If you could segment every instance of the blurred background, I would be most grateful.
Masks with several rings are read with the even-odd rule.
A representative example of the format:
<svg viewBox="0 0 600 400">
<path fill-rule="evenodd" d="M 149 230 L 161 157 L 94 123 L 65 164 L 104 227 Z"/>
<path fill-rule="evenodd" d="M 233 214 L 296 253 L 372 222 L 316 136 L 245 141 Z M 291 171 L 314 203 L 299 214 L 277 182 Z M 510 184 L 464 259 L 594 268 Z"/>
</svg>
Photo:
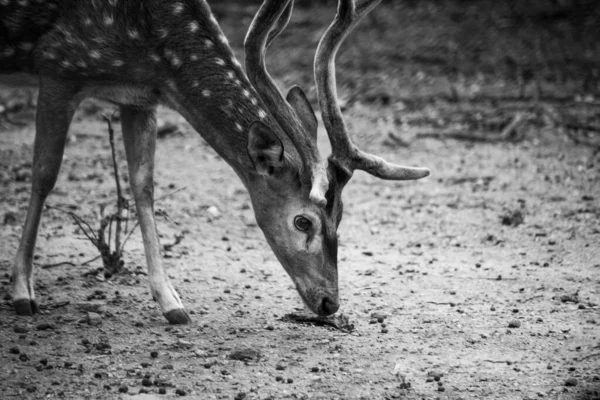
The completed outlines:
<svg viewBox="0 0 600 400">
<path fill-rule="evenodd" d="M 597 93 L 600 76 L 600 2 L 592 0 L 399 0 L 383 2 L 359 25 L 341 49 L 338 61 L 338 77 L 340 85 L 365 101 L 388 102 L 414 94 L 444 96 L 453 99 L 489 94 L 507 97 L 559 97 Z M 270 52 L 270 68 L 276 76 L 308 86 L 312 78 L 311 67 L 314 52 L 321 34 L 333 16 L 337 2 L 332 0 L 298 0 L 290 24 Z M 246 30 L 261 1 L 222 0 L 210 2 L 230 40 L 240 50 Z"/>
</svg>

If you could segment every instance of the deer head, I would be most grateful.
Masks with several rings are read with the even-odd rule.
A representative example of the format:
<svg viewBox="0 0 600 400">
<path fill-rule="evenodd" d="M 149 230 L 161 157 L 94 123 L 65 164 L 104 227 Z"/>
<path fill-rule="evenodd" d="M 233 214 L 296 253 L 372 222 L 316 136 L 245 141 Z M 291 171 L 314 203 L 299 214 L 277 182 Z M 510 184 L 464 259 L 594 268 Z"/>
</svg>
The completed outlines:
<svg viewBox="0 0 600 400">
<path fill-rule="evenodd" d="M 256 171 L 248 185 L 257 221 L 276 256 L 294 282 L 303 300 L 312 311 L 323 316 L 335 313 L 338 309 L 337 230 L 343 213 L 342 190 L 357 168 L 382 179 L 397 180 L 419 179 L 430 174 L 428 169 L 407 167 L 391 164 L 380 158 L 360 150 L 350 140 L 338 102 L 335 77 L 335 57 L 340 44 L 360 19 L 376 6 L 381 0 L 367 0 L 358 6 L 352 0 L 340 0 L 336 17 L 321 39 L 315 56 L 314 69 L 319 105 L 332 148 L 332 154 L 325 161 L 321 159 L 316 143 L 317 119 L 311 105 L 300 88 L 294 86 L 284 98 L 266 69 L 265 53 L 268 46 L 288 24 L 292 11 L 293 1 L 266 0 L 256 15 L 245 40 L 246 66 L 249 79 L 277 123 L 268 125 L 256 121 L 249 129 L 248 152 Z M 283 146 L 291 141 L 292 146 Z"/>
</svg>

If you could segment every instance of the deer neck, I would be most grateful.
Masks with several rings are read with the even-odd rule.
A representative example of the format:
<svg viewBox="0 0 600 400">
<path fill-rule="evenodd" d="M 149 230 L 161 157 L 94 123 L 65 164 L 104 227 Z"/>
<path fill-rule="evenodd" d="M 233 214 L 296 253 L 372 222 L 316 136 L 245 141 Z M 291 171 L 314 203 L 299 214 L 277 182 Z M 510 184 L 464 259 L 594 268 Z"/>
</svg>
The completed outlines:
<svg viewBox="0 0 600 400">
<path fill-rule="evenodd" d="M 254 167 L 247 152 L 248 136 L 248 129 L 253 122 L 260 121 L 272 127 L 275 132 L 282 132 L 276 128 L 277 123 L 267 110 L 256 91 L 252 86 L 212 14 L 206 6 L 200 18 L 194 19 L 186 23 L 163 28 L 173 32 L 166 35 L 161 49 L 156 52 L 162 62 L 168 64 L 170 71 L 162 89 L 167 105 L 179 112 L 227 163 L 232 166 L 247 187 L 252 178 Z M 280 139 L 288 151 L 294 148 L 286 135 L 280 135 Z M 187 35 L 186 41 L 181 40 L 181 35 Z"/>
</svg>

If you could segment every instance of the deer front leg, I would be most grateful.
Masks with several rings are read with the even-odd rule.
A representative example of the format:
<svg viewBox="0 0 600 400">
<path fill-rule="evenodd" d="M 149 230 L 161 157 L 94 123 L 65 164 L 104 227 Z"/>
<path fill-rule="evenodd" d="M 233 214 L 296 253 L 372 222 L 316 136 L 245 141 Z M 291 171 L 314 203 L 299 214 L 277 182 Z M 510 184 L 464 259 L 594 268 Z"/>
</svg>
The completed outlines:
<svg viewBox="0 0 600 400">
<path fill-rule="evenodd" d="M 36 119 L 36 131 L 32 169 L 32 187 L 27 215 L 13 268 L 12 278 L 13 282 L 13 301 L 17 315 L 33 315 L 39 310 L 35 299 L 33 277 L 33 256 L 41 215 L 45 200 L 55 185 L 61 164 L 68 130 L 77 102 L 74 100 L 76 89 L 73 85 L 47 78 L 41 78 Z"/>
<path fill-rule="evenodd" d="M 121 111 L 121 117 L 124 142 L 126 151 L 132 192 L 134 197 L 144 245 L 148 270 L 149 283 L 153 297 L 159 304 L 164 315 L 170 324 L 187 324 L 191 321 L 178 295 L 174 289 L 164 269 L 154 215 L 153 200 L 153 180 L 154 158 L 156 139 L 156 108 L 144 109 L 122 106 Z"/>
</svg>

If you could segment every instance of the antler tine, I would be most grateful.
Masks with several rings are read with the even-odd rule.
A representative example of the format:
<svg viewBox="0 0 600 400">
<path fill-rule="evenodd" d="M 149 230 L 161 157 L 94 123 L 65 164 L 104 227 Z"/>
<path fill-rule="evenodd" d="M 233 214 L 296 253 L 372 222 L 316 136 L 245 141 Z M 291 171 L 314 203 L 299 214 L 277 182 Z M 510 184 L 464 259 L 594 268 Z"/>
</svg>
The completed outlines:
<svg viewBox="0 0 600 400">
<path fill-rule="evenodd" d="M 339 0 L 337 15 L 320 40 L 315 57 L 314 71 L 319 103 L 322 113 L 322 118 L 330 140 L 332 149 L 331 157 L 335 162 L 351 171 L 358 169 L 363 170 L 381 179 L 404 180 L 418 179 L 429 175 L 429 170 L 425 168 L 417 168 L 401 166 L 389 163 L 381 158 L 362 151 L 351 141 L 338 101 L 335 73 L 335 57 L 341 44 L 348 34 L 362 18 L 379 4 L 382 0 L 366 0 L 357 6 L 355 0 Z"/>
<path fill-rule="evenodd" d="M 305 134 L 301 122 L 267 71 L 265 57 L 266 49 L 288 24 L 292 12 L 293 0 L 265 0 L 256 15 L 249 29 L 245 40 L 246 68 L 249 79 L 265 104 L 281 127 L 289 137 L 296 148 L 302 160 L 303 166 L 302 177 L 304 182 L 313 186 L 309 196 L 313 202 L 322 206 L 326 204 L 324 193 L 328 185 L 327 173 L 324 165 L 321 161 L 316 145 L 309 136 Z M 324 189 L 314 190 L 315 186 Z"/>
<path fill-rule="evenodd" d="M 266 47 L 268 48 L 274 39 L 286 28 L 289 23 L 292 14 L 294 1 L 293 0 L 288 3 L 282 14 L 277 20 L 276 24 L 269 33 L 267 40 Z"/>
</svg>

